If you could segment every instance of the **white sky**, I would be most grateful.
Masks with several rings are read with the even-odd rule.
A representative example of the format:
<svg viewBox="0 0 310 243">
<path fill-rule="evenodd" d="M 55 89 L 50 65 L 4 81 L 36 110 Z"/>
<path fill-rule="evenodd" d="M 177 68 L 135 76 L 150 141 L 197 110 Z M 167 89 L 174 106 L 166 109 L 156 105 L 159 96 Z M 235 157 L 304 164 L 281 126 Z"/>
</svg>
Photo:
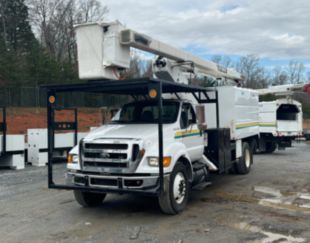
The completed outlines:
<svg viewBox="0 0 310 243">
<path fill-rule="evenodd" d="M 130 28 L 144 33 L 175 46 L 189 50 L 201 56 L 214 54 L 237 55 L 255 54 L 263 58 L 278 60 L 298 59 L 308 64 L 310 60 L 310 0 L 237 0 L 233 1 L 223 0 L 159 0 L 155 1 L 145 0 L 101 0 L 103 4 L 108 6 L 110 11 L 108 15 L 109 20 L 117 19 Z"/>
</svg>

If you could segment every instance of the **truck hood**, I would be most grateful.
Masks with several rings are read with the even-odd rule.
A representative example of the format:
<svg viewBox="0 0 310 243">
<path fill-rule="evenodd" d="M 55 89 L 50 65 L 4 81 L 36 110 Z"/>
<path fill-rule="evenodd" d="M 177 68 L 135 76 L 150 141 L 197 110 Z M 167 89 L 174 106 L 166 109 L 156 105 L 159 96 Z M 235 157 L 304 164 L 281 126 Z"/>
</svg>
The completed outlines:
<svg viewBox="0 0 310 243">
<path fill-rule="evenodd" d="M 85 138 L 85 140 L 91 140 L 105 138 L 116 138 L 133 139 L 131 138 L 138 139 L 143 139 L 150 138 L 158 135 L 158 125 L 156 124 L 106 124 L 90 132 Z M 163 132 L 173 126 L 173 124 L 165 124 L 167 125 L 163 125 Z"/>
</svg>

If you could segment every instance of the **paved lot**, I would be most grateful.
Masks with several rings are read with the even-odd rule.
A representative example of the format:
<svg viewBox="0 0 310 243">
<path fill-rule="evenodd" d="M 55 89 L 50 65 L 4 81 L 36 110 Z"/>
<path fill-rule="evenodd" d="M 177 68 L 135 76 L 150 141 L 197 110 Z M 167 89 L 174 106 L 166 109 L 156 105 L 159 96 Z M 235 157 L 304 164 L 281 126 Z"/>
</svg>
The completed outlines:
<svg viewBox="0 0 310 243">
<path fill-rule="evenodd" d="M 186 211 L 176 216 L 168 216 L 161 214 L 155 199 L 151 198 L 118 195 L 108 196 L 104 204 L 100 208 L 86 209 L 82 208 L 74 201 L 72 192 L 66 191 L 49 190 L 46 186 L 46 168 L 38 168 L 30 167 L 22 171 L 0 170 L 0 232 L 1 242 L 147 242 L 297 242 L 310 242 L 310 144 L 300 143 L 288 150 L 276 152 L 270 155 L 254 155 L 254 166 L 250 174 L 245 176 L 227 175 L 213 177 L 211 186 L 199 191 L 193 191 Z"/>
</svg>

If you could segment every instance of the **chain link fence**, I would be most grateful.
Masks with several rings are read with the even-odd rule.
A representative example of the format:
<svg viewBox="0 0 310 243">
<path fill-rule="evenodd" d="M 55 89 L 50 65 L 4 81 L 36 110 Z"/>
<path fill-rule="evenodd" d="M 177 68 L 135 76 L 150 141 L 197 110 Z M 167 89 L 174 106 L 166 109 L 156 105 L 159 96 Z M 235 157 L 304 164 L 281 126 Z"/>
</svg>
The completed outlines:
<svg viewBox="0 0 310 243">
<path fill-rule="evenodd" d="M 38 87 L 0 87 L 0 106 L 15 107 L 46 107 L 46 92 Z M 81 93 L 75 92 L 73 93 L 67 93 L 58 95 L 57 100 L 59 105 L 67 107 L 89 107 L 118 106 L 129 100 L 128 97 L 120 96 L 99 94 L 89 93 Z"/>
</svg>

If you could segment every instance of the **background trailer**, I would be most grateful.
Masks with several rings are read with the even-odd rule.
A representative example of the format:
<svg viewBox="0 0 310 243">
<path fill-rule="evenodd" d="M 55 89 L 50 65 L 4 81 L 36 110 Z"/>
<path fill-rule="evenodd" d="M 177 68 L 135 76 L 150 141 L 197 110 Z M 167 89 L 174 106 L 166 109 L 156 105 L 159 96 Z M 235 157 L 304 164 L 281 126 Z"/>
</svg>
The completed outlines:
<svg viewBox="0 0 310 243">
<path fill-rule="evenodd" d="M 9 167 L 15 169 L 21 169 L 25 168 L 24 156 L 25 146 L 25 136 L 23 135 L 16 134 L 12 135 L 8 135 L 7 132 L 6 111 L 6 107 L 1 107 L 1 113 L 2 119 L 0 122 L 0 134 L 1 132 L 0 139 L 0 167 Z"/>
</svg>

